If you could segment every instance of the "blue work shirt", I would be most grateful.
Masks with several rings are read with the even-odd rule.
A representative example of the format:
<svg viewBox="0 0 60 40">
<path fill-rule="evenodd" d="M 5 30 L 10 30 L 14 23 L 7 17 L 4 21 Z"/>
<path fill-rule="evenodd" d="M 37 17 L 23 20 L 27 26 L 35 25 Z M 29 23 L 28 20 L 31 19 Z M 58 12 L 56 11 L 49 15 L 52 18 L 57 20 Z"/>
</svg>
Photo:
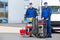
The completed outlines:
<svg viewBox="0 0 60 40">
<path fill-rule="evenodd" d="M 42 7 L 42 18 L 43 16 L 46 20 L 46 18 L 50 18 L 52 11 L 51 7 L 47 6 L 49 7 Z"/>
<path fill-rule="evenodd" d="M 27 17 L 25 18 L 30 18 L 31 17 L 35 18 L 37 15 L 36 9 L 32 7 L 33 8 L 28 8 L 25 15 Z"/>
</svg>

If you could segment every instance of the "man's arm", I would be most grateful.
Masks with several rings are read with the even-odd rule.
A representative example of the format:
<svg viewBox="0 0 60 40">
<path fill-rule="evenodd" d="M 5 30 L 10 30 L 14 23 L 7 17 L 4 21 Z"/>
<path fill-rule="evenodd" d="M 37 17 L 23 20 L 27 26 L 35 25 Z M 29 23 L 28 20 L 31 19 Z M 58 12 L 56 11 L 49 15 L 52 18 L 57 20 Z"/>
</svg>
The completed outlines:
<svg viewBox="0 0 60 40">
<path fill-rule="evenodd" d="M 52 9 L 53 8 L 49 7 L 49 13 L 47 17 L 48 18 L 50 18 L 52 13 Z"/>
<path fill-rule="evenodd" d="M 27 17 L 28 13 L 28 8 L 25 15 L 25 19 Z"/>
</svg>

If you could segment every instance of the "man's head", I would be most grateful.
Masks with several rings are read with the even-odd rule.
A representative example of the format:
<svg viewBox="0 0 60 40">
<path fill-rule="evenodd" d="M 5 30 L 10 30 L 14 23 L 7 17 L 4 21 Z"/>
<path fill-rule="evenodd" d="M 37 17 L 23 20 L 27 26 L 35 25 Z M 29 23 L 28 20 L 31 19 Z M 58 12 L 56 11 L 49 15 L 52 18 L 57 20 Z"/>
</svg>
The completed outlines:
<svg viewBox="0 0 60 40">
<path fill-rule="evenodd" d="M 29 3 L 29 8 L 32 8 L 32 3 Z"/>
<path fill-rule="evenodd" d="M 46 2 L 44 2 L 44 6 L 46 6 L 47 8 L 48 4 L 47 2 Z"/>
</svg>

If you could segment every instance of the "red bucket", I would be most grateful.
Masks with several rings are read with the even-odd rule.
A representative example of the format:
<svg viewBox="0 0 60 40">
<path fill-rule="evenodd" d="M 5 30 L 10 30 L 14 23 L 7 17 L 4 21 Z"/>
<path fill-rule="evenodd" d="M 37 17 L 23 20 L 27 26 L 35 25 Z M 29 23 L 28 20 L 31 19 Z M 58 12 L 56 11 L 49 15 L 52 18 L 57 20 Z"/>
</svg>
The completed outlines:
<svg viewBox="0 0 60 40">
<path fill-rule="evenodd" d="M 20 35 L 25 35 L 26 34 L 26 30 L 25 29 L 21 29 L 20 31 Z"/>
</svg>

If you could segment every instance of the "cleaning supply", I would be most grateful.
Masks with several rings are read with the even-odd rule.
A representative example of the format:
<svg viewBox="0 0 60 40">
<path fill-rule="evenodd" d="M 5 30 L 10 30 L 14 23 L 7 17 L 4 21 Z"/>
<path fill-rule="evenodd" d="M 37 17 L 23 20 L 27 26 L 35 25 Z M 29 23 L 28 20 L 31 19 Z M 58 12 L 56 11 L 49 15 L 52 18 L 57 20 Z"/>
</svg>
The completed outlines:
<svg viewBox="0 0 60 40">
<path fill-rule="evenodd" d="M 28 19 L 32 21 L 33 19 L 34 18 L 30 18 Z"/>
<path fill-rule="evenodd" d="M 26 29 L 21 28 L 20 31 L 20 35 L 23 36 L 26 34 Z"/>
<path fill-rule="evenodd" d="M 32 33 L 32 24 L 27 24 L 26 29 L 26 33 L 27 35 L 31 35 Z"/>
</svg>

